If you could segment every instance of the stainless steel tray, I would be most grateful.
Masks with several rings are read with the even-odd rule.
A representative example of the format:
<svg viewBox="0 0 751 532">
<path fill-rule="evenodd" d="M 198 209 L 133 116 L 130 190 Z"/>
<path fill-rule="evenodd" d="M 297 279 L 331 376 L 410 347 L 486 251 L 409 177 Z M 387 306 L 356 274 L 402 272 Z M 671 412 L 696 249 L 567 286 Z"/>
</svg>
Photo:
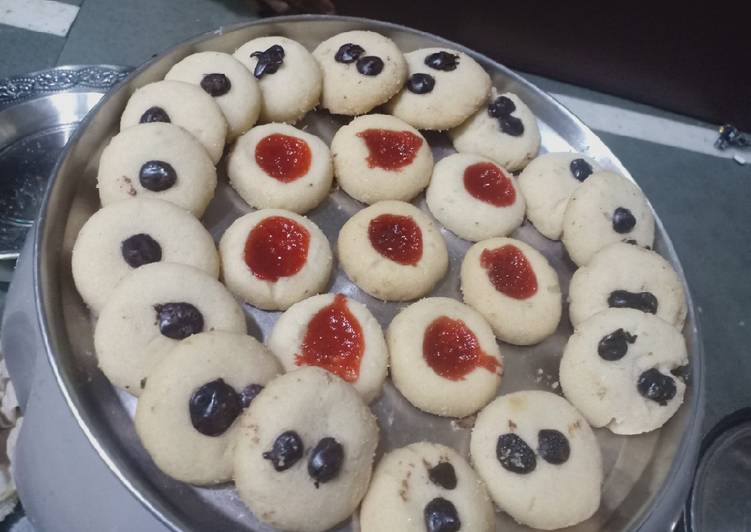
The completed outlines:
<svg viewBox="0 0 751 532">
<path fill-rule="evenodd" d="M 390 36 L 405 51 L 435 45 L 455 47 L 472 55 L 490 72 L 496 86 L 519 93 L 539 119 L 543 151 L 577 150 L 588 154 L 604 167 L 628 176 L 628 172 L 595 134 L 549 96 L 494 61 L 441 38 L 399 26 L 367 20 L 336 17 L 302 16 L 279 18 L 218 30 L 172 49 L 134 72 L 129 79 L 107 96 L 89 116 L 69 144 L 43 206 L 35 244 L 35 289 L 46 350 L 67 402 L 95 449 L 131 492 L 158 517 L 174 529 L 271 531 L 256 521 L 229 485 L 199 489 L 172 480 L 158 471 L 138 441 L 131 421 L 134 399 L 113 389 L 96 367 L 90 318 L 74 287 L 70 272 L 70 251 L 79 228 L 99 206 L 94 180 L 100 152 L 117 131 L 120 113 L 133 89 L 163 77 L 172 64 L 191 53 L 206 50 L 232 51 L 247 40 L 262 35 L 286 35 L 311 48 L 332 34 L 351 29 L 371 29 Z M 684 406 L 662 430 L 635 437 L 617 437 L 605 430 L 596 431 L 603 453 L 606 474 L 601 508 L 593 518 L 571 530 L 581 531 L 668 528 L 677 517 L 688 489 L 695 462 L 702 409 L 702 354 L 691 297 L 685 333 L 691 358 L 691 379 Z M 383 431 L 378 453 L 422 439 L 445 443 L 466 454 L 472 420 L 446 420 L 417 411 L 387 382 L 382 397 L 372 405 Z M 572 329 L 565 316 L 554 336 L 528 349 L 501 344 L 506 369 L 500 393 L 524 389 L 556 389 L 559 353 Z M 203 220 L 217 239 L 230 222 L 249 209 L 223 179 Z M 334 243 L 339 228 L 361 205 L 336 189 L 325 203 L 309 215 Z M 560 243 L 546 240 L 527 223 L 513 234 L 542 251 L 559 272 L 564 293 L 574 269 Z M 366 303 L 385 327 L 402 305 L 377 301 L 358 290 L 338 268 L 330 288 Z M 458 269 L 468 243 L 443 230 L 450 253 L 450 272 L 432 294 L 458 297 Z M 303 126 L 328 142 L 343 121 L 320 111 L 307 117 Z M 246 307 L 252 334 L 264 340 L 278 315 Z M 655 248 L 670 260 L 682 276 L 680 265 L 667 235 L 659 221 Z M 453 150 L 445 134 L 428 134 L 437 160 Z M 498 530 L 526 530 L 500 512 L 497 518 Z M 356 516 L 353 522 L 344 523 L 335 530 L 357 530 Z M 415 202 L 425 210 L 423 197 Z"/>
</svg>

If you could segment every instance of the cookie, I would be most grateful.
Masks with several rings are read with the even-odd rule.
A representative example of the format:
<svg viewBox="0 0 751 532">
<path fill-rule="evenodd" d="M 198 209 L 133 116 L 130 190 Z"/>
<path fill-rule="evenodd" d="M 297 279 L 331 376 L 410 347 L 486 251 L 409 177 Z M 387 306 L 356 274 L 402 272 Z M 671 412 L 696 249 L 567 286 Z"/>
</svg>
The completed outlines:
<svg viewBox="0 0 751 532">
<path fill-rule="evenodd" d="M 395 117 L 388 115 L 374 114 L 358 117 L 337 131 L 331 143 L 331 149 L 334 160 L 334 170 L 338 183 L 345 192 L 359 201 L 369 204 L 384 200 L 394 200 L 409 201 L 422 191 L 429 183 L 433 166 L 433 156 L 427 141 L 416 129 Z"/>
<path fill-rule="evenodd" d="M 231 185 L 249 205 L 259 209 L 268 208 L 286 209 L 298 213 L 305 213 L 318 205 L 328 196 L 333 179 L 333 167 L 329 148 L 320 138 L 285 124 L 273 123 L 256 127 L 238 139 L 229 157 L 227 169 Z"/>
<path fill-rule="evenodd" d="M 567 152 L 563 153 L 546 153 L 535 158 L 526 166 L 519 176 L 518 185 L 526 201 L 526 215 L 538 231 L 550 240 L 559 240 L 562 234 L 563 216 L 571 195 L 583 181 L 595 172 L 599 172 L 600 168 L 595 161 L 579 153 Z"/>
<path fill-rule="evenodd" d="M 416 532 L 454 530 L 481 532 L 491 532 L 495 530 L 495 517 L 494 510 L 483 483 L 464 458 L 451 448 L 436 443 L 418 442 L 392 451 L 382 458 L 376 469 L 369 489 L 363 501 L 360 513 L 360 531 L 365 532 Z"/>
<path fill-rule="evenodd" d="M 367 490 L 378 439 L 378 428 L 375 418 L 353 387 L 329 372 L 315 367 L 305 367 L 276 378 L 257 396 L 240 421 L 241 428 L 237 438 L 234 459 L 235 482 L 240 496 L 259 519 L 279 529 L 306 532 L 322 532 L 352 515 Z"/>
<path fill-rule="evenodd" d="M 289 211 L 278 209 L 263 209 L 245 215 L 237 219 L 223 234 L 219 247 L 224 281 L 230 291 L 251 305 L 266 310 L 284 310 L 296 302 L 323 291 L 328 283 L 333 265 L 333 258 L 328 240 L 321 230 L 309 219 Z"/>
<path fill-rule="evenodd" d="M 521 225 L 524 219 L 525 203 L 513 176 L 507 171 L 489 159 L 478 155 L 457 153 L 442 159 L 435 165 L 430 183 L 426 193 L 427 204 L 432 214 L 440 223 L 460 237 L 473 242 L 493 237 L 508 235 Z"/>
<path fill-rule="evenodd" d="M 592 175 L 573 192 L 564 213 L 562 241 L 572 261 L 581 266 L 587 264 L 594 254 L 607 245 L 614 242 L 633 242 L 641 246 L 652 246 L 654 241 L 655 227 L 654 218 L 649 205 L 641 190 L 633 183 L 624 177 L 610 172 L 599 172 Z"/>
<path fill-rule="evenodd" d="M 536 118 L 522 100 L 515 94 L 508 92 L 502 94 L 492 87 L 490 100 L 468 119 L 458 127 L 450 130 L 449 134 L 457 151 L 482 155 L 491 159 L 510 171 L 520 170 L 537 154 L 540 144 L 540 134 Z"/>
<path fill-rule="evenodd" d="M 643 312 L 654 314 L 678 328 L 682 329 L 687 313 L 686 299 L 681 279 L 668 261 L 655 252 L 638 246 L 624 243 L 615 243 L 607 246 L 596 253 L 587 265 L 577 269 L 571 280 L 569 288 L 569 311 L 571 322 L 575 327 L 593 315 L 608 308 L 634 308 Z"/>
<path fill-rule="evenodd" d="M 159 262 L 145 265 L 133 271 L 119 283 L 102 309 L 95 328 L 94 341 L 99 367 L 113 384 L 135 395 L 140 394 L 151 371 L 180 340 L 201 332 L 215 330 L 239 333 L 246 333 L 245 317 L 241 308 L 223 285 L 206 273 L 193 267 L 174 263 Z"/>
<path fill-rule="evenodd" d="M 398 390 L 417 408 L 436 415 L 454 417 L 464 417 L 474 413 L 485 405 L 495 396 L 501 381 L 502 365 L 501 354 L 492 330 L 483 317 L 473 309 L 453 299 L 442 297 L 434 297 L 421 300 L 403 309 L 391 322 L 386 334 L 391 360 L 391 377 Z"/>
<path fill-rule="evenodd" d="M 219 259 L 213 239 L 200 222 L 189 213 L 169 203 L 154 199 L 141 198 L 111 204 L 94 213 L 80 230 L 72 251 L 72 272 L 76 287 L 84 301 L 95 313 L 99 312 L 109 299 L 117 284 L 129 273 L 142 265 L 161 261 L 189 265 L 204 271 L 216 279 L 219 273 Z"/>
<path fill-rule="evenodd" d="M 200 217 L 213 197 L 217 182 L 217 175 L 212 161 L 203 146 L 189 133 L 182 128 L 168 123 L 155 122 L 135 125 L 126 129 L 115 135 L 104 149 L 100 158 L 97 177 L 97 185 L 102 206 L 126 199 L 140 197 L 155 198 L 170 202 Z"/>
<path fill-rule="evenodd" d="M 215 165 L 223 153 L 228 126 L 221 109 L 214 99 L 198 86 L 180 81 L 165 80 L 148 84 L 136 90 L 128 101 L 121 117 L 120 126 L 121 130 L 139 124 L 154 122 L 166 122 L 174 124 L 184 129 L 203 145 Z"/>
<path fill-rule="evenodd" d="M 397 201 L 382 201 L 360 211 L 350 218 L 340 230 L 337 244 L 339 261 L 350 280 L 367 293 L 379 299 L 393 301 L 405 301 L 420 297 L 431 291 L 448 270 L 448 254 L 446 245 L 440 233 L 428 216 L 411 204 Z"/>
<path fill-rule="evenodd" d="M 265 347 L 250 336 L 216 331 L 195 334 L 178 343 L 152 371 L 138 400 L 135 416 L 135 427 L 143 445 L 161 470 L 175 479 L 195 484 L 209 484 L 228 481 L 232 478 L 233 460 L 231 445 L 239 424 L 236 420 L 268 382 L 281 372 L 280 364 Z"/>
<path fill-rule="evenodd" d="M 320 105 L 334 114 L 355 116 L 367 113 L 377 106 L 386 102 L 402 88 L 407 76 L 407 64 L 401 52 L 391 40 L 377 33 L 370 31 L 348 31 L 334 36 L 320 43 L 313 52 L 323 74 L 323 87 Z"/>
<path fill-rule="evenodd" d="M 471 435 L 470 448 L 472 461 L 479 475 L 485 482 L 491 497 L 499 507 L 519 523 L 543 530 L 551 530 L 574 525 L 587 519 L 595 513 L 600 504 L 603 473 L 601 454 L 597 440 L 587 422 L 568 401 L 553 393 L 541 391 L 522 391 L 500 396 L 479 413 Z"/>
<path fill-rule="evenodd" d="M 258 120 L 261 108 L 261 92 L 257 82 L 245 66 L 229 54 L 211 51 L 191 54 L 173 66 L 168 72 L 164 79 L 185 82 L 200 86 L 219 106 L 228 124 L 227 138 L 230 142 L 250 129 Z"/>
<path fill-rule="evenodd" d="M 560 320 L 562 303 L 558 275 L 541 253 L 524 242 L 509 238 L 494 238 L 476 243 L 468 250 L 462 263 L 460 278 L 464 302 L 479 312 L 490 324 L 496 336 L 503 341 L 518 345 L 530 345 L 540 342 L 555 331 Z"/>
<path fill-rule="evenodd" d="M 404 86 L 398 94 L 387 103 L 387 111 L 418 129 L 435 130 L 445 130 L 458 126 L 473 114 L 487 101 L 490 93 L 491 81 L 489 76 L 477 62 L 465 53 L 447 48 L 424 48 L 404 54 L 408 67 L 408 77 Z"/>
<path fill-rule="evenodd" d="M 318 105 L 321 96 L 322 76 L 318 64 L 308 50 L 296 41 L 280 36 L 268 36 L 254 39 L 244 44 L 234 52 L 233 56 L 243 64 L 254 76 L 258 81 L 262 95 L 260 122 L 281 122 L 294 123 Z"/>
<path fill-rule="evenodd" d="M 678 375 L 688 363 L 685 341 L 681 333 L 670 324 L 655 316 L 632 309 L 614 307 L 596 314 L 580 324 L 569 339 L 562 356 L 560 368 L 560 383 L 565 395 L 582 413 L 593 427 L 605 427 L 617 434 L 639 434 L 657 429 L 670 419 L 683 402 L 686 385 Z"/>
<path fill-rule="evenodd" d="M 379 395 L 386 376 L 388 364 L 388 351 L 381 326 L 365 305 L 340 294 L 323 294 L 308 298 L 293 305 L 283 313 L 274 326 L 268 341 L 268 346 L 282 363 L 286 371 L 291 371 L 301 366 L 317 366 L 327 370 L 353 385 L 366 402 L 370 402 Z"/>
</svg>

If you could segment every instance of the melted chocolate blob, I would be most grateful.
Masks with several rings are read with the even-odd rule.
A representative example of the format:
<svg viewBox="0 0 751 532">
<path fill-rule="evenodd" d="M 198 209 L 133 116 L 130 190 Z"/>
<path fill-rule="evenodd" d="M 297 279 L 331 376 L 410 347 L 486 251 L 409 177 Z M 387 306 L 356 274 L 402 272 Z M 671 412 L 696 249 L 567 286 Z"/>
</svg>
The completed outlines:
<svg viewBox="0 0 751 532">
<path fill-rule="evenodd" d="M 425 506 L 424 513 L 424 519 L 426 528 L 428 532 L 455 532 L 461 529 L 461 523 L 456 508 L 453 503 L 441 497 L 432 500 Z"/>
<path fill-rule="evenodd" d="M 426 94 L 431 92 L 435 85 L 435 80 L 431 75 L 422 73 L 415 73 L 410 76 L 406 85 L 409 91 L 416 94 Z"/>
<path fill-rule="evenodd" d="M 346 64 L 354 63 L 365 51 L 361 46 L 353 43 L 346 43 L 339 48 L 335 55 L 335 61 Z"/>
<path fill-rule="evenodd" d="M 168 303 L 153 305 L 157 315 L 157 321 L 161 334 L 169 338 L 177 340 L 181 340 L 195 334 L 202 332 L 204 325 L 203 315 L 196 307 L 189 303 L 181 302 L 172 302 Z"/>
<path fill-rule="evenodd" d="M 366 76 L 375 76 L 381 73 L 384 67 L 383 60 L 375 56 L 364 56 L 357 60 L 356 67 L 359 73 Z"/>
<path fill-rule="evenodd" d="M 582 182 L 593 173 L 593 168 L 586 160 L 581 158 L 573 159 L 569 165 L 570 171 L 574 178 L 581 182 Z"/>
<path fill-rule="evenodd" d="M 273 45 L 265 51 L 256 51 L 250 54 L 251 57 L 257 57 L 258 61 L 254 69 L 254 76 L 259 79 L 264 75 L 276 73 L 283 62 L 285 56 L 285 52 L 282 46 L 278 45 Z"/>
<path fill-rule="evenodd" d="M 505 469 L 514 473 L 521 474 L 526 474 L 532 472 L 536 467 L 536 457 L 534 452 L 524 440 L 516 434 L 511 433 L 507 433 L 499 436 L 496 449 L 496 455 L 498 460 Z"/>
<path fill-rule="evenodd" d="M 500 126 L 502 132 L 507 134 L 511 136 L 518 137 L 523 135 L 525 130 L 522 122 L 519 118 L 509 115 L 498 119 Z"/>
<path fill-rule="evenodd" d="M 630 233 L 636 225 L 636 219 L 630 210 L 622 207 L 615 208 L 612 218 L 612 224 L 613 230 L 620 234 Z"/>
<path fill-rule="evenodd" d="M 218 436 L 224 433 L 232 424 L 242 410 L 240 395 L 220 378 L 203 385 L 192 394 L 189 403 L 189 409 L 192 426 L 201 433 L 208 436 Z"/>
<path fill-rule="evenodd" d="M 240 395 L 240 399 L 242 408 L 247 408 L 259 393 L 263 390 L 264 386 L 257 384 L 250 384 L 241 390 Z"/>
<path fill-rule="evenodd" d="M 614 290 L 608 298 L 608 304 L 610 308 L 633 308 L 646 313 L 656 314 L 658 307 L 658 299 L 650 292 L 643 292 L 635 293 L 624 290 Z"/>
<path fill-rule="evenodd" d="M 154 160 L 150 160 L 142 165 L 139 172 L 139 181 L 144 188 L 154 192 L 158 192 L 166 190 L 172 187 L 177 182 L 177 174 L 173 167 L 168 163 L 164 161 Z"/>
<path fill-rule="evenodd" d="M 442 71 L 452 71 L 456 69 L 458 65 L 459 56 L 458 55 L 443 51 L 439 51 L 431 54 L 425 58 L 424 63 L 431 68 Z"/>
<path fill-rule="evenodd" d="M 516 107 L 513 101 L 509 98 L 505 96 L 500 96 L 488 105 L 488 111 L 489 115 L 494 118 L 499 118 L 508 116 L 516 110 Z"/>
<path fill-rule="evenodd" d="M 299 435 L 294 431 L 285 431 L 277 437 L 273 444 L 271 451 L 262 453 L 263 458 L 271 461 L 275 470 L 279 472 L 285 471 L 294 465 L 303 456 L 303 443 Z"/>
<path fill-rule="evenodd" d="M 556 465 L 564 464 L 570 456 L 570 445 L 566 436 L 559 431 L 552 429 L 543 429 L 538 432 L 538 452 L 543 459 L 549 463 Z"/>
<path fill-rule="evenodd" d="M 646 398 L 656 402 L 662 406 L 666 406 L 668 402 L 676 395 L 677 390 L 675 380 L 671 377 L 663 374 L 656 369 L 652 368 L 642 373 L 637 382 L 637 388 L 640 394 Z"/>
<path fill-rule="evenodd" d="M 314 479 L 316 488 L 322 483 L 327 482 L 337 477 L 341 469 L 344 459 L 344 450 L 342 445 L 335 439 L 331 437 L 326 437 L 321 439 L 312 451 L 308 463 L 308 473 Z"/>
<path fill-rule="evenodd" d="M 128 238 L 121 243 L 121 253 L 126 263 L 133 268 L 137 268 L 145 264 L 161 261 L 162 255 L 162 249 L 158 242 L 149 235 L 143 233 L 139 233 Z"/>
<path fill-rule="evenodd" d="M 203 90 L 213 97 L 221 96 L 229 92 L 231 88 L 231 82 L 224 73 L 211 73 L 203 76 L 200 85 Z"/>
<path fill-rule="evenodd" d="M 430 480 L 435 484 L 447 490 L 453 490 L 457 485 L 457 479 L 454 467 L 450 462 L 441 462 L 427 471 L 428 472 Z"/>
<path fill-rule="evenodd" d="M 161 122 L 170 123 L 171 119 L 167 113 L 163 108 L 156 106 L 152 106 L 145 111 L 141 116 L 138 123 L 142 123 Z"/>
<path fill-rule="evenodd" d="M 621 359 L 626 355 L 628 348 L 628 344 L 633 344 L 638 337 L 620 328 L 615 331 L 603 337 L 598 344 L 598 353 L 601 358 L 608 361 L 615 361 Z"/>
</svg>

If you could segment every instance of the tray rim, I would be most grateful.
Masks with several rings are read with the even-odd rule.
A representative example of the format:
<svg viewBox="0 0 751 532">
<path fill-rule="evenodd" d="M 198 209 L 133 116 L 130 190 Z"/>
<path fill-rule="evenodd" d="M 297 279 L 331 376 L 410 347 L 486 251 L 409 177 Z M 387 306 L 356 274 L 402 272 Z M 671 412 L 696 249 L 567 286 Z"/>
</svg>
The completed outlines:
<svg viewBox="0 0 751 532">
<path fill-rule="evenodd" d="M 51 201 L 60 171 L 70 153 L 102 106 L 112 98 L 116 88 L 129 82 L 171 53 L 181 48 L 202 42 L 214 36 L 250 27 L 289 22 L 324 21 L 337 21 L 402 31 L 426 37 L 483 59 L 525 88 L 535 93 L 570 119 L 580 132 L 602 144 L 610 154 L 609 160 L 617 171 L 635 183 L 630 173 L 600 138 L 574 114 L 549 94 L 515 72 L 491 58 L 465 46 L 434 34 L 399 24 L 369 18 L 331 15 L 292 15 L 265 18 L 223 26 L 196 36 L 169 47 L 130 72 L 126 77 L 110 89 L 84 118 L 64 149 L 54 169 L 46 190 L 37 222 L 33 247 L 33 280 L 36 312 L 46 356 L 56 381 L 77 423 L 94 449 L 110 470 L 135 498 L 169 529 L 177 531 L 190 529 L 189 525 L 167 505 L 146 496 L 120 466 L 110 450 L 98 440 L 87 420 L 90 416 L 84 410 L 69 378 L 57 362 L 58 352 L 51 334 L 50 323 L 52 319 L 47 311 L 48 301 L 45 283 L 44 254 L 48 245 L 50 226 L 48 222 Z M 640 530 L 657 510 L 663 508 L 669 493 L 665 488 L 693 476 L 696 467 L 702 420 L 704 416 L 704 352 L 700 325 L 697 319 L 689 285 L 671 239 L 657 213 L 649 202 L 658 231 L 663 237 L 666 251 L 674 261 L 673 265 L 681 279 L 685 290 L 688 316 L 695 327 L 687 332 L 693 339 L 695 345 L 690 357 L 690 374 L 693 391 L 690 402 L 684 403 L 691 411 L 684 431 L 663 484 L 634 521 L 634 530 Z M 689 490 L 690 482 L 684 482 L 680 499 L 672 504 L 675 508 L 674 515 L 665 514 L 666 518 L 677 519 Z M 50 288 L 60 290 L 55 283 Z"/>
</svg>

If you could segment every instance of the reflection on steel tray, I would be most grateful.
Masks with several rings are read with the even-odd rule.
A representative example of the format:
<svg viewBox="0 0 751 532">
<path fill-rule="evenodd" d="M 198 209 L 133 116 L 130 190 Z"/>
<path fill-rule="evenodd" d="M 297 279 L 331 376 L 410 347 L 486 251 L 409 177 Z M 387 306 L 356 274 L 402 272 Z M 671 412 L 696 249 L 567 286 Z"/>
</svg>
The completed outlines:
<svg viewBox="0 0 751 532">
<path fill-rule="evenodd" d="M 368 28 L 388 35 L 405 51 L 431 46 L 449 46 L 472 54 L 490 74 L 496 87 L 518 93 L 539 119 L 543 151 L 581 151 L 595 159 L 602 167 L 628 176 L 628 172 L 596 135 L 550 97 L 504 67 L 455 43 L 407 28 L 374 21 L 336 17 L 302 16 L 261 21 L 213 32 L 176 47 L 142 67 L 107 97 L 70 142 L 43 208 L 36 243 L 36 298 L 49 358 L 74 414 L 111 470 L 160 520 L 175 529 L 269 531 L 268 527 L 259 523 L 241 502 L 231 487 L 193 488 L 167 478 L 154 465 L 138 442 L 131 420 L 135 399 L 113 389 L 98 369 L 93 354 L 91 319 L 74 288 L 69 269 L 70 253 L 77 231 L 99 204 L 94 184 L 98 155 L 118 129 L 120 115 L 133 89 L 162 78 L 173 64 L 192 52 L 208 50 L 232 51 L 250 39 L 263 35 L 286 35 L 312 49 L 320 41 L 342 31 Z M 572 529 L 577 531 L 666 529 L 677 518 L 689 486 L 695 462 L 702 410 L 702 351 L 689 293 L 689 312 L 685 333 L 691 359 L 692 374 L 684 405 L 663 429 L 635 437 L 618 437 L 604 429 L 596 431 L 603 451 L 605 478 L 602 506 L 593 518 Z M 462 425 L 414 410 L 388 381 L 381 398 L 372 405 L 382 429 L 379 453 L 425 438 L 448 445 L 467 455 L 469 429 Z M 503 344 L 507 372 L 500 393 L 526 389 L 549 389 L 557 379 L 558 357 L 572 329 L 567 320 L 563 320 L 554 336 L 528 349 Z M 340 226 L 362 206 L 338 189 L 310 216 L 334 242 Z M 215 237 L 248 208 L 221 178 L 217 193 L 203 220 Z M 558 271 L 565 294 L 573 268 L 560 243 L 547 240 L 527 224 L 513 234 L 540 250 Z M 378 301 L 362 292 L 338 268 L 331 288 L 367 304 L 382 325 L 386 325 L 403 305 Z M 432 294 L 460 298 L 456 281 L 459 265 L 469 243 L 444 232 L 451 259 L 450 272 Z M 328 142 L 343 120 L 319 111 L 307 117 L 302 126 Z M 253 333 L 264 340 L 279 315 L 246 307 Z M 672 263 L 681 276 L 682 271 L 668 237 L 658 220 L 655 248 Z M 445 135 L 429 136 L 437 160 L 453 150 Z M 504 514 L 498 514 L 499 530 L 525 530 Z M 356 524 L 346 522 L 335 530 L 356 530 Z M 415 203 L 425 210 L 423 196 Z"/>
<path fill-rule="evenodd" d="M 29 227 L 37 216 L 48 180 L 65 144 L 80 121 L 108 90 L 127 77 L 129 68 L 103 65 L 99 66 L 65 66 L 0 80 L 0 259 L 14 258 L 18 255 Z"/>
</svg>

